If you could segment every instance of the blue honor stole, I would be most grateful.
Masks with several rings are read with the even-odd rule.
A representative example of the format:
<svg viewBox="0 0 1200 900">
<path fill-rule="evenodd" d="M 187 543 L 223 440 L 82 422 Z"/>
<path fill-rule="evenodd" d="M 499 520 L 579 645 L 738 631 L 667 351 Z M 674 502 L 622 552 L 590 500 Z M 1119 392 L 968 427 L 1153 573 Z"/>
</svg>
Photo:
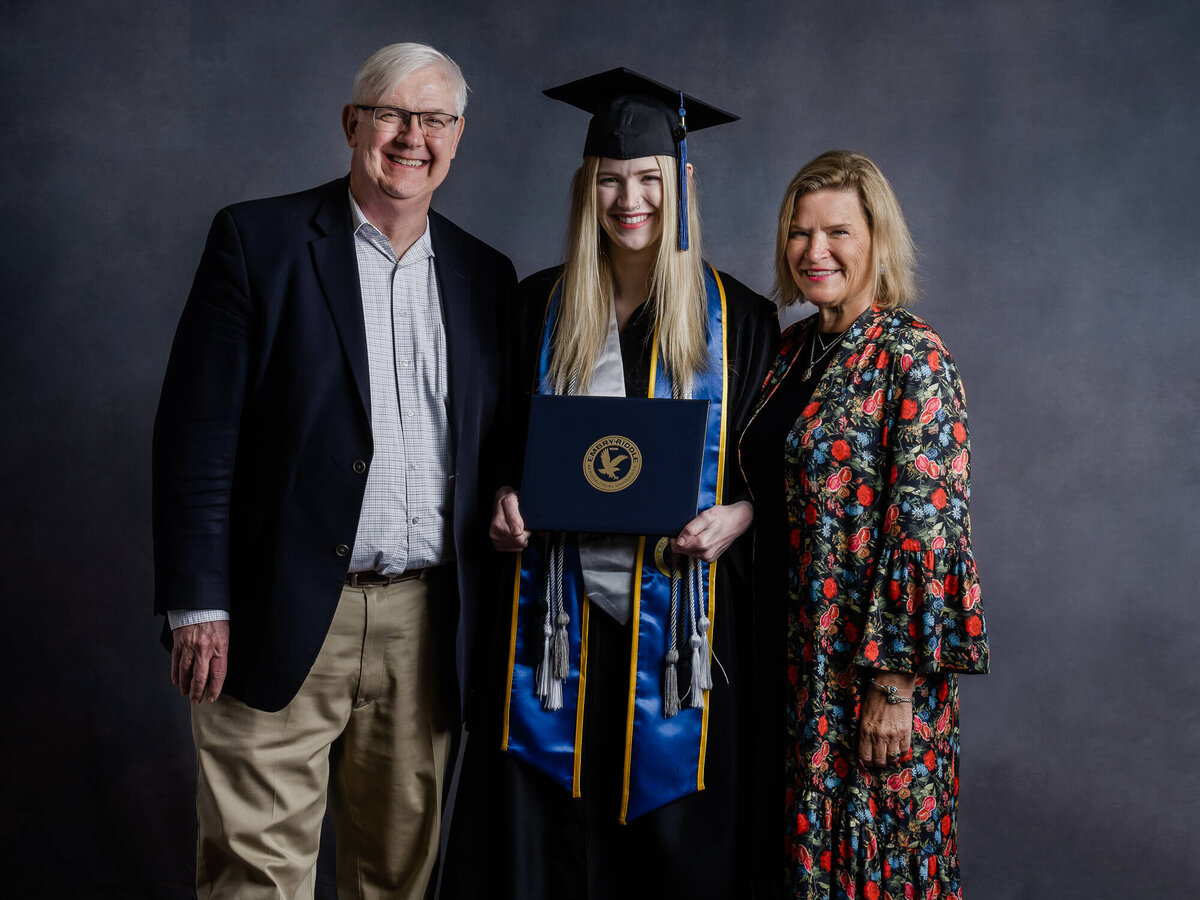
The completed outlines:
<svg viewBox="0 0 1200 900">
<path fill-rule="evenodd" d="M 670 536 L 640 536 L 637 540 L 631 622 L 634 629 L 630 656 L 623 784 L 619 816 L 621 824 L 703 788 L 709 709 L 707 687 L 711 686 L 709 629 L 714 626 L 717 563 L 686 563 L 681 576 L 664 557 Z M 588 624 L 591 612 L 574 534 L 537 536 L 517 558 L 513 590 L 507 691 L 501 748 L 530 763 L 579 798 L 587 672 Z M 691 397 L 710 400 L 698 504 L 701 511 L 722 502 L 725 463 L 725 400 L 728 388 L 725 291 L 716 271 L 704 264 L 710 367 L 694 376 Z M 561 281 L 548 298 L 534 391 L 553 394 L 548 377 L 554 329 L 561 300 Z M 673 396 L 669 374 L 658 363 L 657 331 L 651 349 L 649 398 Z M 553 702 L 548 701 L 551 643 L 563 645 Z M 692 684 L 677 685 L 676 662 L 691 649 Z"/>
</svg>

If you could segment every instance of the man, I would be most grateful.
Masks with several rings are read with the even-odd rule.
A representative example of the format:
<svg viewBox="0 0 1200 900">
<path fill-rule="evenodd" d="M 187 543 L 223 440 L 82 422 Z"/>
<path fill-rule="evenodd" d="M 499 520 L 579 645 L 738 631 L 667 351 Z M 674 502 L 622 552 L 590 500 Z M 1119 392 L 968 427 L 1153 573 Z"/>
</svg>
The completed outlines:
<svg viewBox="0 0 1200 900">
<path fill-rule="evenodd" d="M 321 822 L 329 790 L 337 835 L 340 897 L 423 897 L 436 854 L 447 753 L 468 682 L 468 667 L 493 561 L 486 535 L 497 458 L 500 342 L 516 275 L 509 260 L 429 209 L 432 195 L 446 176 L 463 131 L 466 84 L 456 63 L 429 46 L 399 43 L 379 50 L 360 69 L 341 121 L 352 152 L 349 177 L 291 196 L 239 204 L 221 211 L 214 221 L 175 340 L 154 428 L 156 610 L 169 615 L 172 681 L 190 698 L 198 763 L 198 889 L 201 897 L 312 897 Z"/>
</svg>

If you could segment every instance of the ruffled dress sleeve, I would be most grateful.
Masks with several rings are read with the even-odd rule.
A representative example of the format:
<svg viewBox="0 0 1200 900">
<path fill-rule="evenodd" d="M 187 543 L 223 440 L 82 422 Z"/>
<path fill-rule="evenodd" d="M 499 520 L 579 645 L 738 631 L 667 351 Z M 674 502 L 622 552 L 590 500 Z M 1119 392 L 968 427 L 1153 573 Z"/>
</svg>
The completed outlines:
<svg viewBox="0 0 1200 900">
<path fill-rule="evenodd" d="M 990 661 L 976 562 L 972 554 L 969 509 L 970 450 L 964 394 L 955 365 L 936 334 L 924 327 L 910 340 L 895 348 L 890 361 L 892 380 L 883 440 L 888 461 L 884 479 L 884 509 L 874 566 L 869 579 L 864 632 L 854 661 L 860 666 L 890 671 L 986 673 Z"/>
</svg>

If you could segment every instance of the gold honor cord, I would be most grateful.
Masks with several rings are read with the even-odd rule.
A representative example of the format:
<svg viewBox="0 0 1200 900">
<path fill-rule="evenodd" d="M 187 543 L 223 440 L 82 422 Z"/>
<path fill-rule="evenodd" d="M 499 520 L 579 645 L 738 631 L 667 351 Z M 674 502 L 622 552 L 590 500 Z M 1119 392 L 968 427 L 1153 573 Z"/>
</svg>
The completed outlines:
<svg viewBox="0 0 1200 900">
<path fill-rule="evenodd" d="M 581 624 L 580 670 L 578 688 L 577 711 L 573 768 L 572 797 L 577 798 L 581 797 L 581 773 L 584 713 L 587 677 L 588 649 L 588 638 L 590 614 L 590 601 L 586 594 L 583 598 Z"/>
<path fill-rule="evenodd" d="M 512 686 L 515 664 L 516 645 L 518 626 L 518 617 L 521 581 L 522 552 L 518 551 L 516 555 L 516 567 L 513 592 L 512 611 L 508 659 L 507 688 L 505 699 L 501 749 L 507 751 L 508 747 Z"/>
<path fill-rule="evenodd" d="M 638 538 L 634 572 L 635 572 L 631 619 L 632 632 L 625 752 L 623 775 L 622 794 L 619 818 L 619 824 L 625 825 L 629 802 L 632 747 L 637 681 L 637 669 L 639 645 L 639 631 L 642 573 L 645 545 L 645 536 Z M 653 363 L 650 375 L 653 379 Z"/>
<path fill-rule="evenodd" d="M 503 721 L 501 749 L 507 752 L 509 733 L 512 689 L 515 661 L 521 579 L 522 552 L 518 551 L 516 558 L 508 664 L 507 683 Z M 561 275 L 555 282 L 550 293 L 543 316 L 542 332 L 544 332 L 553 295 L 562 279 Z M 536 392 L 538 379 L 535 374 L 534 392 Z M 539 355 L 541 345 L 539 340 Z"/>
<path fill-rule="evenodd" d="M 634 590 L 631 619 L 632 633 L 624 767 L 623 772 L 622 797 L 619 818 L 620 824 L 625 824 L 628 807 L 631 769 L 632 744 L 636 703 L 637 669 L 639 647 L 641 583 L 645 546 L 645 536 L 639 537 L 634 570 Z M 647 399 L 653 399 L 655 394 L 658 350 L 658 322 L 656 321 L 652 343 Z"/>
</svg>

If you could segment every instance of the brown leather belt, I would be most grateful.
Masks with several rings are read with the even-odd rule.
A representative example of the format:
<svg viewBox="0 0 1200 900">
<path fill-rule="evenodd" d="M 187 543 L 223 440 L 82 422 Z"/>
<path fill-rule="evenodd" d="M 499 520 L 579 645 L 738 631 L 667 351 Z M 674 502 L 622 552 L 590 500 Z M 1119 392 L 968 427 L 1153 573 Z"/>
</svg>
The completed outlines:
<svg viewBox="0 0 1200 900">
<path fill-rule="evenodd" d="M 350 587 L 381 586 L 387 586 L 406 581 L 423 578 L 428 570 L 423 568 L 413 568 L 397 574 L 385 575 L 372 570 L 367 570 L 356 572 L 349 572 L 346 577 L 345 584 Z"/>
</svg>

